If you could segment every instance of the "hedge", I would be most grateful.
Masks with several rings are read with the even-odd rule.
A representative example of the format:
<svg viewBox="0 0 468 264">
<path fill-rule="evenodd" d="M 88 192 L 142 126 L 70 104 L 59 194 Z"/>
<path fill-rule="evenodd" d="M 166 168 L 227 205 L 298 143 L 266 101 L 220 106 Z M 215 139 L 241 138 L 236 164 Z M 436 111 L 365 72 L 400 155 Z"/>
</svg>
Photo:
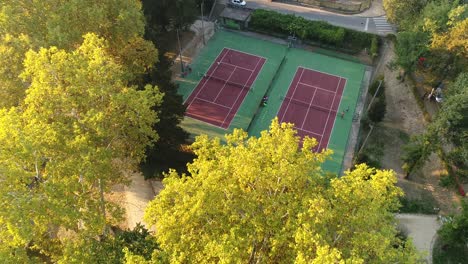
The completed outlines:
<svg viewBox="0 0 468 264">
<path fill-rule="evenodd" d="M 251 20 L 248 27 L 254 31 L 258 31 L 277 36 L 280 35 L 284 36 L 295 35 L 308 43 L 317 44 L 348 51 L 356 53 L 366 48 L 370 49 L 372 41 L 374 35 L 366 33 L 335 26 L 323 21 L 311 21 L 303 18 L 288 14 L 283 14 L 273 11 L 258 9 L 252 12 Z"/>
</svg>

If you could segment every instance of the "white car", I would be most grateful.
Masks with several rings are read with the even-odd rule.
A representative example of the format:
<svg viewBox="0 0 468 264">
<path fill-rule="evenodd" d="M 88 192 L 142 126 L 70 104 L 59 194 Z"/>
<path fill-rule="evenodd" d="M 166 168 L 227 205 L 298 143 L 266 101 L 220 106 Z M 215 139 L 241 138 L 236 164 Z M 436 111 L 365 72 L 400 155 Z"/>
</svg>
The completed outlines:
<svg viewBox="0 0 468 264">
<path fill-rule="evenodd" d="M 245 6 L 246 4 L 247 3 L 243 0 L 230 0 L 230 2 L 234 5 L 241 6 Z"/>
</svg>

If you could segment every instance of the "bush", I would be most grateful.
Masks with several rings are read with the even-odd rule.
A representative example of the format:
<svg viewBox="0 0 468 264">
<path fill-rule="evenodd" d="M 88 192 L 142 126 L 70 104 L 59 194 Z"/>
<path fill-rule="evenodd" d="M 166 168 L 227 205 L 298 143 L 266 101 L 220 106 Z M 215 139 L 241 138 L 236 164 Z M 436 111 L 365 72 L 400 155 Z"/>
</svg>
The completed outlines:
<svg viewBox="0 0 468 264">
<path fill-rule="evenodd" d="M 400 209 L 401 214 L 402 213 L 409 213 L 430 214 L 437 214 L 437 210 L 435 208 L 439 207 L 438 206 L 436 202 L 432 196 L 428 195 L 423 195 L 425 196 L 420 199 L 409 199 L 405 197 L 399 199 L 402 206 Z"/>
<path fill-rule="evenodd" d="M 384 80 L 384 76 L 381 75 L 373 82 L 369 88 L 368 93 L 372 96 L 374 95 L 377 90 L 377 89 L 379 86 L 380 81 L 382 81 L 381 87 L 377 96 L 380 97 L 382 95 L 384 95 L 384 87 L 382 86 L 385 86 Z"/>
<path fill-rule="evenodd" d="M 379 45 L 377 36 L 373 36 L 371 41 L 370 54 L 372 57 L 373 58 L 377 57 L 378 55 L 378 47 Z"/>
<path fill-rule="evenodd" d="M 373 158 L 364 152 L 361 152 L 356 158 L 354 162 L 356 164 L 358 164 L 365 163 L 371 167 L 378 168 L 382 168 L 380 161 Z"/>
<path fill-rule="evenodd" d="M 320 45 L 328 45 L 336 48 L 345 49 L 354 52 L 358 52 L 366 48 L 371 48 L 373 37 L 376 39 L 375 35 L 334 26 L 326 22 L 320 21 L 313 21 L 307 20 L 301 17 L 297 17 L 293 15 L 288 15 L 282 14 L 272 11 L 258 9 L 253 11 L 249 25 L 251 29 L 273 35 L 284 35 L 282 36 L 294 35 L 298 36 L 307 42 L 316 42 Z"/>
<path fill-rule="evenodd" d="M 367 114 L 368 117 L 370 121 L 374 123 L 378 123 L 382 121 L 385 116 L 386 112 L 386 103 L 384 97 L 380 98 L 376 97 L 371 106 Z"/>
<path fill-rule="evenodd" d="M 456 183 L 453 177 L 449 175 L 445 175 L 441 177 L 440 177 L 439 181 L 439 185 L 443 187 L 452 187 L 456 186 Z"/>
</svg>

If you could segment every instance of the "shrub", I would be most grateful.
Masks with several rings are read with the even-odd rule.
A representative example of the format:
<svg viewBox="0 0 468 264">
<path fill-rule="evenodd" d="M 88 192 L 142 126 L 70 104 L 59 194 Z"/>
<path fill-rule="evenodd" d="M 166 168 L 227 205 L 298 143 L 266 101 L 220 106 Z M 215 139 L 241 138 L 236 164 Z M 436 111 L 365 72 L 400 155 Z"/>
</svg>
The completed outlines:
<svg viewBox="0 0 468 264">
<path fill-rule="evenodd" d="M 378 55 L 378 40 L 377 36 L 373 36 L 371 41 L 370 54 L 372 57 L 373 58 L 377 57 Z"/>
<path fill-rule="evenodd" d="M 443 187 L 452 187 L 456 186 L 455 178 L 449 175 L 445 175 L 445 176 L 440 177 L 439 181 L 439 185 Z"/>
<path fill-rule="evenodd" d="M 385 84 L 384 81 L 384 77 L 381 75 L 373 82 L 369 88 L 368 92 L 371 96 L 375 96 L 374 95 L 377 90 L 377 89 L 379 86 L 380 81 L 382 81 L 381 88 L 379 89 L 379 93 L 377 96 L 377 97 L 384 96 L 384 88 Z"/>
<path fill-rule="evenodd" d="M 370 121 L 372 121 L 374 123 L 378 123 L 383 120 L 384 117 L 386 113 L 386 104 L 385 99 L 376 97 L 371 106 L 367 114 L 368 117 Z"/>
<path fill-rule="evenodd" d="M 357 156 L 354 162 L 356 164 L 366 163 L 368 165 L 375 168 L 381 168 L 382 166 L 379 160 L 377 160 L 366 153 L 364 152 L 363 152 L 358 155 Z"/>
<path fill-rule="evenodd" d="M 438 207 L 437 203 L 432 196 L 426 194 L 425 196 L 420 199 L 409 199 L 403 196 L 400 200 L 402 207 L 400 208 L 400 212 L 403 213 L 410 213 L 431 214 L 437 214 L 437 210 L 434 209 Z"/>
<path fill-rule="evenodd" d="M 371 48 L 373 37 L 376 39 L 374 35 L 368 33 L 356 31 L 335 26 L 323 21 L 313 21 L 287 14 L 282 14 L 272 11 L 257 9 L 252 14 L 249 26 L 252 29 L 276 36 L 281 35 L 285 36 L 290 35 L 295 35 L 307 42 L 318 42 L 319 45 L 322 44 L 331 46 L 336 48 L 345 49 L 354 52 L 358 52 L 365 48 Z"/>
</svg>

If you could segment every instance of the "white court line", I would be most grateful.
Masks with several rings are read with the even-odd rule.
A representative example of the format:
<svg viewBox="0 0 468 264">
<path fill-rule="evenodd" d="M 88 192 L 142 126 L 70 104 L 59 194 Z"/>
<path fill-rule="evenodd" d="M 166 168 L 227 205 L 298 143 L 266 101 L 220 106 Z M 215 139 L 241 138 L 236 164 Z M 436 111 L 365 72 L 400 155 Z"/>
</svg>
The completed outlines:
<svg viewBox="0 0 468 264">
<path fill-rule="evenodd" d="M 226 130 L 227 129 L 222 128 L 221 126 L 210 123 L 204 120 L 198 119 L 199 118 L 203 118 L 211 121 L 219 123 L 221 121 L 217 120 L 216 120 L 204 115 L 195 114 L 191 113 L 187 113 L 192 116 L 185 115 L 187 116 L 185 117 L 189 117 L 198 121 L 204 122 L 204 123 L 212 125 L 212 126 Z M 195 117 L 199 117 L 197 118 Z"/>
<path fill-rule="evenodd" d="M 206 102 L 212 104 L 223 107 L 224 108 L 230 109 L 232 108 L 221 104 L 220 104 L 210 101 L 207 100 L 202 98 L 196 98 L 198 97 L 194 98 L 194 100 L 198 100 Z"/>
<path fill-rule="evenodd" d="M 309 112 L 312 106 L 313 99 L 315 98 L 315 95 L 317 91 L 317 89 L 315 89 L 311 100 L 309 104 L 309 107 L 308 108 L 302 124 L 301 127 L 302 130 L 304 125 L 304 124 L 307 118 Z"/>
<path fill-rule="evenodd" d="M 246 70 L 252 72 L 256 69 L 254 69 L 254 70 L 239 66 L 229 63 L 223 62 L 221 61 L 220 63 L 230 66 L 233 66 L 240 69 Z"/>
<path fill-rule="evenodd" d="M 322 111 L 327 112 L 335 112 L 337 111 L 320 106 L 312 104 L 310 104 L 304 101 L 294 99 L 288 98 L 286 96 L 285 100 L 291 100 L 289 101 L 299 102 L 303 104 L 309 104 L 309 107 L 313 109 L 320 108 Z"/>
<path fill-rule="evenodd" d="M 332 74 L 325 72 L 324 72 L 317 70 L 300 66 L 299 68 L 305 69 L 311 71 L 313 71 L 321 73 L 332 76 L 339 78 L 344 78 L 344 77 Z"/>
<path fill-rule="evenodd" d="M 234 73 L 236 69 L 235 67 L 233 70 L 226 81 L 225 82 L 222 87 L 219 91 L 217 95 L 214 99 L 213 102 L 215 102 L 221 93 L 222 91 L 225 87 L 228 82 L 228 81 L 232 76 Z"/>
<path fill-rule="evenodd" d="M 296 130 L 300 130 L 305 132 L 308 133 L 316 135 L 321 137 L 322 139 L 323 137 L 323 133 L 322 135 L 308 130 L 303 129 L 296 127 L 295 128 Z"/>
<path fill-rule="evenodd" d="M 221 125 L 222 126 L 225 122 L 230 113 L 231 113 L 232 109 L 232 108 L 236 103 L 242 93 L 242 91 L 240 91 L 230 110 L 223 121 Z M 255 71 L 255 70 L 258 66 L 258 65 L 262 59 L 263 58 L 259 58 L 256 65 L 254 69 L 249 76 L 249 77 L 246 82 L 244 86 L 243 85 L 243 90 L 245 87 L 247 83 L 248 85 L 248 83 L 252 76 Z M 247 93 L 244 97 L 244 101 L 248 95 Z M 242 104 L 243 100 L 241 103 Z M 247 92 L 248 94 L 248 91 Z"/>
<path fill-rule="evenodd" d="M 367 31 L 368 30 L 369 18 L 366 19 L 365 29 L 363 30 Z"/>
<path fill-rule="evenodd" d="M 262 56 L 257 55 L 250 53 L 242 51 L 237 50 L 232 48 L 228 48 L 224 47 L 226 49 L 235 51 L 240 53 L 244 53 L 255 57 L 259 57 L 265 59 L 265 61 L 268 59 Z"/>
<path fill-rule="evenodd" d="M 196 95 L 195 95 L 194 99 L 198 97 L 199 93 L 203 90 L 207 82 L 206 80 L 205 82 L 200 89 Z M 207 71 L 208 72 L 216 61 L 216 60 L 220 55 L 223 52 L 221 51 L 215 59 L 210 66 Z M 196 89 L 200 83 L 204 80 L 203 76 L 195 88 Z M 193 101 L 193 99 L 187 107 L 187 109 L 188 109 Z M 223 59 L 225 57 L 228 52 L 227 52 L 223 55 Z M 186 102 L 190 97 L 189 95 L 184 103 L 185 104 Z M 215 71 L 219 65 L 216 65 L 216 68 L 212 71 Z"/>
<path fill-rule="evenodd" d="M 252 70 L 245 68 L 244 69 L 254 72 L 258 66 L 259 61 L 263 59 L 265 64 L 267 61 L 266 57 L 256 55 L 225 47 L 219 52 L 218 57 L 216 57 L 208 68 L 206 74 L 212 68 L 214 64 L 220 56 L 224 49 L 227 51 L 218 62 L 223 62 L 225 56 L 229 53 L 230 50 L 236 51 L 240 53 L 244 53 L 257 58 L 261 58 L 258 62 L 254 70 Z M 232 107 L 229 107 L 206 100 L 198 97 L 199 93 L 203 90 L 208 80 L 202 77 L 199 81 L 195 88 L 199 86 L 202 81 L 205 81 L 202 86 L 198 92 L 192 100 L 187 109 L 190 107 L 192 102 L 197 99 L 200 100 L 227 108 L 232 109 Z M 187 111 L 185 116 L 205 123 L 208 125 L 225 130 L 228 130 L 220 126 L 212 124 L 208 122 L 195 118 L 188 116 L 191 115 L 203 118 L 211 119 L 204 116 L 198 115 Z M 252 83 L 251 88 L 260 74 L 260 71 Z M 213 73 L 219 67 L 219 63 L 213 70 Z M 190 94 L 184 102 L 184 105 L 190 97 Z M 244 101 L 247 96 L 245 96 L 243 101 Z M 222 64 L 227 64 L 226 62 Z M 249 82 L 247 81 L 245 85 Z M 232 66 L 236 66 L 231 64 Z M 212 120 L 218 122 L 218 121 Z M 239 67 L 242 68 L 244 67 Z"/>
<path fill-rule="evenodd" d="M 336 91 L 332 91 L 325 89 L 323 89 L 323 88 L 312 85 L 306 83 L 302 83 L 302 81 L 300 84 L 314 88 L 315 88 L 319 90 L 321 90 L 325 92 L 332 93 L 336 93 Z"/>
<path fill-rule="evenodd" d="M 304 74 L 304 69 L 303 69 L 300 76 L 298 81 L 295 86 L 293 92 L 291 96 L 291 98 L 294 98 L 294 95 L 296 91 L 298 85 L 302 77 L 303 72 Z M 285 114 L 286 114 L 291 102 L 292 101 L 289 101 L 287 106 L 286 107 L 285 112 L 283 114 L 282 118 L 281 118 L 279 123 L 282 123 L 282 121 L 284 118 Z M 289 89 L 288 90 L 289 92 Z"/>
<path fill-rule="evenodd" d="M 347 81 L 345 78 L 341 78 L 344 80 L 344 85 L 342 93 L 342 97 L 340 98 L 340 102 L 336 111 L 338 113 L 343 97 L 346 87 Z M 336 125 L 336 121 L 337 119 L 335 115 L 335 119 L 334 122 L 330 131 L 329 139 L 330 139 L 333 131 L 334 127 L 335 123 Z M 327 148 L 328 148 L 328 144 L 329 144 L 330 140 L 329 140 L 327 144 L 327 146 L 324 147 Z"/>
<path fill-rule="evenodd" d="M 331 112 L 329 112 L 327 118 L 324 128 L 322 132 L 322 136 L 325 133 L 330 116 Z M 337 94 L 336 92 L 333 98 L 332 104 L 331 106 L 333 110 L 333 108 L 334 102 L 336 98 L 336 94 Z M 338 91 L 340 83 L 341 83 L 341 77 L 337 85 L 337 91 Z M 317 149 L 320 149 L 320 146 L 322 142 L 323 137 L 320 141 Z M 337 110 L 338 111 L 339 109 L 339 104 Z M 340 99 L 340 104 L 341 102 L 341 97 Z M 335 121 L 336 119 L 336 114 L 335 116 Z M 330 137 L 331 135 L 331 130 L 330 132 Z M 333 127 L 332 128 L 333 130 Z"/>
<path fill-rule="evenodd" d="M 268 60 L 265 57 L 253 54 L 246 52 L 241 51 L 231 48 L 226 48 L 226 49 L 238 52 L 239 53 L 248 54 L 246 55 L 252 56 L 257 58 L 261 58 L 265 59 L 266 62 Z M 256 70 L 255 69 L 255 68 L 253 70 L 251 69 L 247 69 L 251 71 Z M 243 68 L 246 69 L 248 68 Z"/>
</svg>

